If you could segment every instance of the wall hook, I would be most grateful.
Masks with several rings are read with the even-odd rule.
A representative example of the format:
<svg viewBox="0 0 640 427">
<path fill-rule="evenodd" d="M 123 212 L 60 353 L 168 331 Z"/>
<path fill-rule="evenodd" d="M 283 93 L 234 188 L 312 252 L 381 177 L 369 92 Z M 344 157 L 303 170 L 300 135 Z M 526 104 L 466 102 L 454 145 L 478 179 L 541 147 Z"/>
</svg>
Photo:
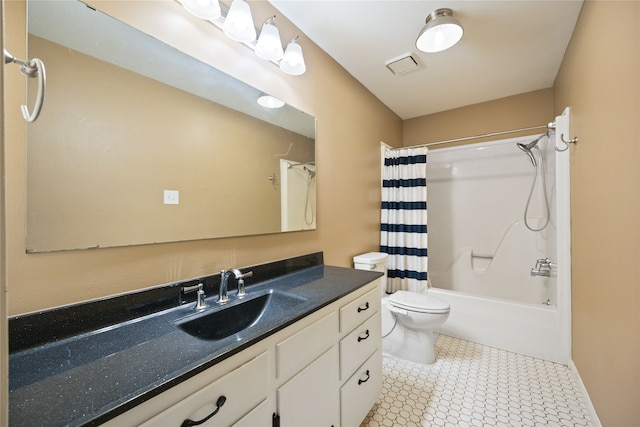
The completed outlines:
<svg viewBox="0 0 640 427">
<path fill-rule="evenodd" d="M 40 59 L 36 58 L 24 61 L 16 58 L 5 49 L 4 50 L 4 64 L 13 63 L 20 65 L 20 71 L 26 76 L 30 78 L 38 78 L 38 90 L 34 107 L 32 112 L 29 112 L 27 105 L 21 105 L 22 115 L 27 122 L 34 122 L 38 117 L 42 109 L 45 94 L 46 82 L 46 75 L 44 63 Z"/>
<path fill-rule="evenodd" d="M 564 137 L 564 134 L 561 133 L 560 138 L 561 141 L 565 144 L 564 148 L 558 148 L 556 145 L 555 150 L 560 152 L 565 151 L 569 148 L 569 144 L 577 144 L 578 140 L 577 136 L 567 141 Z"/>
</svg>

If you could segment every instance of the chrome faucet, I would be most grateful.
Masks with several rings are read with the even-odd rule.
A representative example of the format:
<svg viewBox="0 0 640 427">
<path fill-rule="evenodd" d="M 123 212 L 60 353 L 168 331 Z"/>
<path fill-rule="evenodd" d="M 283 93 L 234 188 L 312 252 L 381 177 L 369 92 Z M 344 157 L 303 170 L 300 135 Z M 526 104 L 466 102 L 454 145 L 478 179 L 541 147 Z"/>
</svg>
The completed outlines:
<svg viewBox="0 0 640 427">
<path fill-rule="evenodd" d="M 531 271 L 531 276 L 539 276 L 550 277 L 552 268 L 557 268 L 557 263 L 547 258 L 543 258 L 536 261 L 536 265 Z"/>
<path fill-rule="evenodd" d="M 195 307 L 196 310 L 201 310 L 206 308 L 206 304 L 205 299 L 206 296 L 203 289 L 203 283 L 198 283 L 197 285 L 184 287 L 182 289 L 183 294 L 190 293 L 197 290 L 197 299 Z"/>
<path fill-rule="evenodd" d="M 232 274 L 238 281 L 237 297 L 241 298 L 246 295 L 245 287 L 244 278 L 253 276 L 253 272 L 251 271 L 244 273 L 237 269 L 228 270 L 220 270 L 221 278 L 219 290 L 219 294 L 217 302 L 221 304 L 228 302 L 228 281 Z"/>
</svg>

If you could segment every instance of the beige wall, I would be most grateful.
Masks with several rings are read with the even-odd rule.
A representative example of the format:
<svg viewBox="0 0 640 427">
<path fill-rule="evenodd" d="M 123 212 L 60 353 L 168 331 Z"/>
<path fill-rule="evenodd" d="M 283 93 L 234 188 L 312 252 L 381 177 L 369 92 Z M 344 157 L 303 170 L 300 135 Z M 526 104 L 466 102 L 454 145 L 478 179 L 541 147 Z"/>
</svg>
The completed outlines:
<svg viewBox="0 0 640 427">
<path fill-rule="evenodd" d="M 245 47 L 227 40 L 217 28 L 187 15 L 177 2 L 112 2 L 100 4 L 159 38 L 168 38 L 194 55 L 262 90 L 269 92 L 317 118 L 317 180 L 318 196 L 317 231 L 92 250 L 25 255 L 25 192 L 26 170 L 25 123 L 20 114 L 19 105 L 25 102 L 26 82 L 15 66 L 6 70 L 6 135 L 8 142 L 5 152 L 7 160 L 7 223 L 8 293 L 9 315 L 23 313 L 213 273 L 222 268 L 238 267 L 290 257 L 316 251 L 324 251 L 327 264 L 349 266 L 353 255 L 377 249 L 379 234 L 379 144 L 381 139 L 394 146 L 401 145 L 402 121 L 316 46 L 300 34 L 308 69 L 305 75 L 297 77 L 284 75 L 274 65 L 261 60 Z M 25 56 L 25 3 L 21 1 L 5 2 L 7 18 L 12 24 L 6 31 L 8 49 L 17 56 Z M 255 22 L 260 22 L 276 12 L 267 2 L 252 2 Z M 283 39 L 301 33 L 280 16 L 278 23 Z M 248 201 L 246 209 L 258 209 Z"/>
<path fill-rule="evenodd" d="M 554 120 L 555 116 L 553 109 L 553 92 L 550 88 L 509 97 L 406 120 L 403 123 L 403 145 L 408 146 L 432 142 L 449 140 L 453 139 L 545 125 Z M 514 133 L 498 137 L 475 139 L 471 141 L 433 146 L 437 148 L 451 146 L 526 135 L 543 133 L 546 129 L 539 129 L 526 132 Z"/>
<path fill-rule="evenodd" d="M 571 149 L 572 211 L 572 248 L 573 358 L 603 424 L 607 427 L 640 426 L 640 175 L 640 1 L 586 1 L 554 87 L 556 114 L 565 106 L 572 106 L 571 133 L 580 138 L 577 146 Z M 608 22 L 615 31 L 603 31 L 603 22 Z"/>
</svg>

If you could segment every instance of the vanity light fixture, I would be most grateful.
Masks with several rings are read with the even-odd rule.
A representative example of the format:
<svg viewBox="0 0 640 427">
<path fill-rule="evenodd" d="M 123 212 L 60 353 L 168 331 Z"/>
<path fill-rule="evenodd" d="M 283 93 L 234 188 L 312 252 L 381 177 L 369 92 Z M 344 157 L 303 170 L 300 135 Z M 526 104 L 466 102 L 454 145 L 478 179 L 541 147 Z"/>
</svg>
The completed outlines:
<svg viewBox="0 0 640 427">
<path fill-rule="evenodd" d="M 279 61 L 283 56 L 283 51 L 279 31 L 274 21 L 275 21 L 275 15 L 264 21 L 263 25 L 255 47 L 255 52 L 257 56 L 263 59 L 271 61 Z"/>
<path fill-rule="evenodd" d="M 224 32 L 231 39 L 241 43 L 253 50 L 260 58 L 276 63 L 284 73 L 292 75 L 300 75 L 306 73 L 306 67 L 301 47 L 297 40 L 298 36 L 290 40 L 285 52 L 282 47 L 279 31 L 275 24 L 275 15 L 265 20 L 257 40 L 256 36 L 257 32 L 253 20 L 249 4 L 244 0 L 233 0 L 230 6 L 221 5 L 218 0 L 177 0 L 188 12 L 197 17 L 209 21 Z"/>
<path fill-rule="evenodd" d="M 446 8 L 441 8 L 432 12 L 426 17 L 425 26 L 421 31 L 416 41 L 416 47 L 423 52 L 430 53 L 439 52 L 450 48 L 456 44 L 462 37 L 464 31 L 462 26 L 458 20 L 453 17 L 453 10 Z"/>
<path fill-rule="evenodd" d="M 261 106 L 265 108 L 274 109 L 280 108 L 286 104 L 279 99 L 271 95 L 264 94 L 257 98 L 257 103 Z"/>
<path fill-rule="evenodd" d="M 280 63 L 281 70 L 286 73 L 292 75 L 299 75 L 304 74 L 306 70 L 306 66 L 301 46 L 297 43 L 298 35 L 288 42 L 284 55 Z"/>
<path fill-rule="evenodd" d="M 223 24 L 223 31 L 228 37 L 235 41 L 247 43 L 254 41 L 256 38 L 256 31 L 254 26 L 253 19 L 249 5 L 243 0 L 233 0 Z"/>
<path fill-rule="evenodd" d="M 179 0 L 183 7 L 189 12 L 193 15 L 202 19 L 211 20 L 215 20 L 221 16 L 221 9 L 218 0 Z"/>
</svg>

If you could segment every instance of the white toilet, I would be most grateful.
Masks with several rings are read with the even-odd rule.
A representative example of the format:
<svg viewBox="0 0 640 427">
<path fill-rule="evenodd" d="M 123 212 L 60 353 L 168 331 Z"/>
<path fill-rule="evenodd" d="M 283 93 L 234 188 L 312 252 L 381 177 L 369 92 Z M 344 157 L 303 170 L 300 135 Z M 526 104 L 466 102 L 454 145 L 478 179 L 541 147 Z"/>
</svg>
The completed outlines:
<svg viewBox="0 0 640 427">
<path fill-rule="evenodd" d="M 385 272 L 385 276 L 380 278 L 382 321 L 382 348 L 383 352 L 405 360 L 421 363 L 430 364 L 435 361 L 435 344 L 433 329 L 443 324 L 449 316 L 450 307 L 447 302 L 439 298 L 423 293 L 404 291 L 398 291 L 390 295 L 386 294 L 386 265 L 387 254 L 372 252 L 354 257 L 354 268 Z"/>
</svg>

